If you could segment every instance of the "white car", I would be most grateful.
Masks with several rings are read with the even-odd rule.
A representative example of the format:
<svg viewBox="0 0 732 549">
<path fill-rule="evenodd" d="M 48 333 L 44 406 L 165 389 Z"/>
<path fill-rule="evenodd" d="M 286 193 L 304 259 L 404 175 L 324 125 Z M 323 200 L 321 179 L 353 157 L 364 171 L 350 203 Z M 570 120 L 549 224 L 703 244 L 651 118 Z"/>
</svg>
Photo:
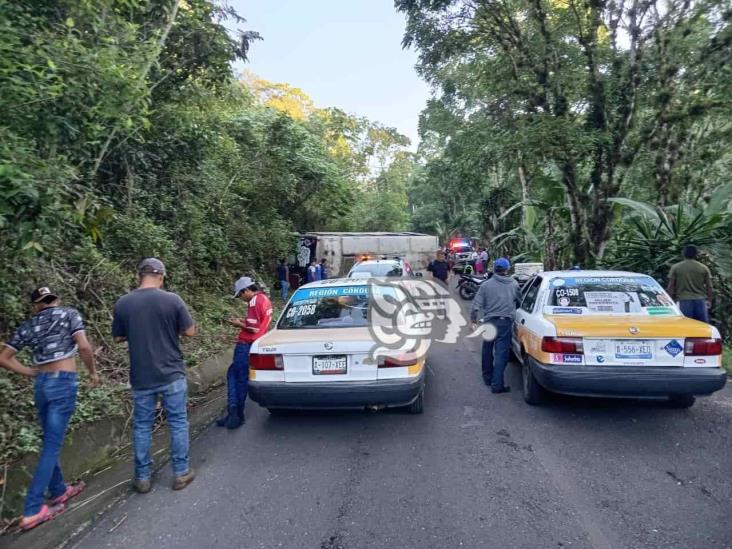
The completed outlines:
<svg viewBox="0 0 732 549">
<path fill-rule="evenodd" d="M 384 277 L 389 278 L 404 277 L 408 278 L 421 276 L 421 273 L 415 273 L 408 262 L 400 258 L 383 258 L 379 259 L 365 259 L 355 264 L 350 270 L 347 276 L 349 278 L 375 278 Z"/>
<path fill-rule="evenodd" d="M 538 405 L 547 391 L 573 395 L 633 397 L 668 397 L 673 405 L 684 408 L 693 405 L 695 395 L 711 394 L 724 386 L 727 377 L 721 366 L 722 342 L 719 331 L 711 325 L 685 317 L 660 285 L 651 276 L 630 272 L 577 270 L 561 272 L 539 272 L 523 288 L 523 299 L 514 319 L 513 350 L 523 366 L 523 390 L 525 401 Z"/>
<path fill-rule="evenodd" d="M 324 408 L 405 407 L 412 413 L 422 413 L 425 378 L 425 359 L 414 353 L 392 353 L 372 354 L 378 343 L 369 324 L 373 297 L 372 281 L 360 279 L 331 279 L 307 284 L 296 290 L 279 318 L 276 327 L 251 345 L 249 362 L 249 397 L 272 412 L 284 408 Z"/>
</svg>

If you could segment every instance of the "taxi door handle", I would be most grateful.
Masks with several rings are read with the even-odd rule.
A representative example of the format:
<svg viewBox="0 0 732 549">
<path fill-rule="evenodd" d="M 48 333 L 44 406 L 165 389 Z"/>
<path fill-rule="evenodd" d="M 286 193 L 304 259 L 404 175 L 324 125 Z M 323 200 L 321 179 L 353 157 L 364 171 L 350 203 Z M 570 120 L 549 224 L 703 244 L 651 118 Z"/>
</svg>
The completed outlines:
<svg viewBox="0 0 732 549">
<path fill-rule="evenodd" d="M 522 325 L 525 324 L 525 319 L 521 319 L 521 323 Z"/>
</svg>

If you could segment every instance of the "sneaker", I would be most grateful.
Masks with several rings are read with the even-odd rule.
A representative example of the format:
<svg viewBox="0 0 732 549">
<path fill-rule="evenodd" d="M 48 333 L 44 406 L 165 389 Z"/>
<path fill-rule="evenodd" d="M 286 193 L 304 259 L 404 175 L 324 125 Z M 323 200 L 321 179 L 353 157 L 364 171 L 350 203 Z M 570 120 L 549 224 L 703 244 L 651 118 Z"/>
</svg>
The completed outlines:
<svg viewBox="0 0 732 549">
<path fill-rule="evenodd" d="M 495 394 L 507 393 L 511 391 L 511 389 L 508 385 L 503 387 L 497 388 L 492 388 L 491 391 L 494 395 Z"/>
<path fill-rule="evenodd" d="M 133 487 L 135 491 L 141 494 L 145 494 L 150 492 L 152 485 L 150 479 L 133 479 Z"/>
<path fill-rule="evenodd" d="M 62 494 L 56 497 L 49 500 L 49 505 L 53 506 L 66 503 L 66 502 L 80 493 L 85 489 L 85 484 L 82 480 L 67 486 L 66 491 Z"/>
<path fill-rule="evenodd" d="M 240 427 L 244 423 L 243 410 L 241 417 L 238 412 L 237 407 L 232 407 L 230 412 L 228 418 L 226 425 L 226 428 L 232 430 Z"/>
<path fill-rule="evenodd" d="M 173 490 L 181 490 L 185 488 L 194 480 L 195 476 L 193 469 L 189 469 L 187 473 L 183 475 L 175 477 L 174 482 L 172 486 Z"/>
<path fill-rule="evenodd" d="M 46 505 L 42 505 L 40 510 L 37 514 L 29 516 L 23 516 L 20 522 L 20 526 L 21 530 L 26 531 L 36 527 L 37 526 L 54 518 L 60 514 L 66 509 L 65 504 L 61 504 L 53 506 Z"/>
<path fill-rule="evenodd" d="M 226 413 L 222 416 L 217 419 L 216 422 L 217 426 L 224 427 L 231 429 L 238 427 L 240 423 L 239 415 L 237 406 L 228 406 Z"/>
</svg>

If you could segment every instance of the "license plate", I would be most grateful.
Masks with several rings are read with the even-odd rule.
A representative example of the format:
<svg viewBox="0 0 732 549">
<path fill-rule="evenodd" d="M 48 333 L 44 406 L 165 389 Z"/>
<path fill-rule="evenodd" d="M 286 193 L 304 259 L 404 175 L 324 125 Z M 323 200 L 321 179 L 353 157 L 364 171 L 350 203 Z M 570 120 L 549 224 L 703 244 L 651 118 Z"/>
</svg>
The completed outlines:
<svg viewBox="0 0 732 549">
<path fill-rule="evenodd" d="M 347 357 L 344 355 L 327 355 L 325 356 L 317 356 L 313 357 L 313 365 L 312 369 L 314 375 L 330 375 L 347 374 Z"/>
<path fill-rule="evenodd" d="M 645 340 L 624 340 L 615 342 L 615 359 L 653 359 L 653 346 L 651 341 Z"/>
</svg>

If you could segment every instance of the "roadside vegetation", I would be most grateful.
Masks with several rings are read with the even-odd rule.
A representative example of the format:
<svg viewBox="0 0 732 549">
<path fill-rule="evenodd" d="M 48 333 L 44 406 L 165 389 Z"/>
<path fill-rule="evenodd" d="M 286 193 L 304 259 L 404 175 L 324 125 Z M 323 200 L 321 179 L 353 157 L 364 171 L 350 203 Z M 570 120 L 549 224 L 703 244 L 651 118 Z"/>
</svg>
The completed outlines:
<svg viewBox="0 0 732 549">
<path fill-rule="evenodd" d="M 418 71 L 434 85 L 435 95 L 422 113 L 418 168 L 409 190 L 413 229 L 442 235 L 443 240 L 455 233 L 478 237 L 495 253 L 544 263 L 547 269 L 573 266 L 623 268 L 649 273 L 665 283 L 670 265 L 679 260 L 682 244 L 695 243 L 704 251 L 703 261 L 713 269 L 718 296 L 713 309 L 714 323 L 730 335 L 732 302 L 732 100 L 732 9 L 724 0 L 620 2 L 572 0 L 544 0 L 538 1 L 396 0 L 395 4 L 408 18 L 404 43 L 419 50 Z"/>
<path fill-rule="evenodd" d="M 233 280 L 245 273 L 270 283 L 276 259 L 291 253 L 299 230 L 419 230 L 445 238 L 456 233 L 479 237 L 493 252 L 546 263 L 547 268 L 581 265 L 626 268 L 651 273 L 663 282 L 683 243 L 699 243 L 716 278 L 715 322 L 729 335 L 732 304 L 732 149 L 730 143 L 732 13 L 723 1 L 618 3 L 565 0 L 516 1 L 396 0 L 409 23 L 404 43 L 420 51 L 419 72 L 434 85 L 434 96 L 421 115 L 421 147 L 412 154 L 408 139 L 391 128 L 336 108 L 320 108 L 299 88 L 232 71 L 232 61 L 244 62 L 260 36 L 254 31 L 227 32 L 225 26 L 246 29 L 246 22 L 225 3 L 211 0 L 0 0 L 0 327 L 3 341 L 29 313 L 28 292 L 41 283 L 50 285 L 85 317 L 105 384 L 98 389 L 82 388 L 72 429 L 103 415 L 128 414 L 126 349 L 111 344 L 110 323 L 115 299 L 134 286 L 134 265 L 145 256 L 159 256 L 170 270 L 167 285 L 189 303 L 202 332 L 184 347 L 191 366 L 231 347 L 231 333 L 225 321 L 241 306 L 228 298 Z M 30 381 L 0 370 L 0 470 L 39 445 Z"/>
<path fill-rule="evenodd" d="M 0 1 L 0 256 L 0 337 L 4 340 L 29 313 L 28 292 L 41 283 L 52 286 L 67 304 L 79 308 L 86 320 L 105 385 L 94 390 L 82 386 L 72 428 L 103 415 L 127 414 L 127 368 L 125 347 L 112 345 L 109 331 L 115 299 L 134 286 L 134 265 L 145 256 L 158 256 L 170 271 L 166 286 L 186 299 L 202 331 L 184 347 L 186 356 L 192 366 L 230 347 L 233 335 L 225 320 L 241 308 L 229 297 L 233 280 L 245 273 L 269 283 L 277 259 L 294 251 L 298 230 L 357 230 L 406 228 L 406 189 L 413 162 L 407 138 L 387 126 L 332 108 L 317 108 L 302 90 L 231 72 L 231 61 L 246 61 L 249 49 L 260 37 L 252 31 L 229 34 L 223 26 L 246 28 L 246 22 L 225 4 L 199 0 Z M 39 433 L 33 408 L 31 381 L 0 371 L 0 471 L 18 457 L 39 447 Z"/>
</svg>

